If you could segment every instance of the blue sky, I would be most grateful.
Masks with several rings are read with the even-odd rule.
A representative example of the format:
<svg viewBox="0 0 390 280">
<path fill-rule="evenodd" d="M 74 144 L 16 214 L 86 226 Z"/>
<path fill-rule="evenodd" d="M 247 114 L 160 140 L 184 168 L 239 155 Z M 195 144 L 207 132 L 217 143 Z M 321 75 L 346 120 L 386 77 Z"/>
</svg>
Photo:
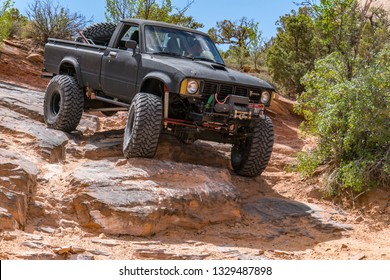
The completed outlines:
<svg viewBox="0 0 390 280">
<path fill-rule="evenodd" d="M 263 37 L 268 40 L 276 34 L 276 27 L 275 23 L 279 17 L 288 13 L 293 9 L 298 9 L 292 0 L 196 0 L 187 12 L 187 15 L 192 15 L 196 21 L 203 23 L 206 26 L 201 30 L 206 32 L 210 28 L 215 26 L 217 21 L 226 19 L 233 20 L 238 20 L 244 16 L 255 21 L 260 23 L 260 28 L 263 32 Z M 104 14 L 106 1 L 104 0 L 52 0 L 58 2 L 63 6 L 68 8 L 72 12 L 78 12 L 84 14 L 88 19 L 92 17 L 93 22 L 101 22 L 106 20 Z M 34 0 L 15 0 L 15 5 L 24 15 L 28 5 Z M 185 7 L 189 0 L 172 0 L 172 3 L 179 8 Z"/>
</svg>

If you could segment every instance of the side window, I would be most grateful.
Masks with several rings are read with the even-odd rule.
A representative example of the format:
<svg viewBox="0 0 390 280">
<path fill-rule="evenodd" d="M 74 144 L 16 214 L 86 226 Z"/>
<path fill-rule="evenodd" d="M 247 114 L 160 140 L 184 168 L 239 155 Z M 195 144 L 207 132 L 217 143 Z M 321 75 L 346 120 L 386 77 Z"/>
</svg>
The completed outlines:
<svg viewBox="0 0 390 280">
<path fill-rule="evenodd" d="M 139 28 L 138 26 L 134 26 L 128 25 L 130 26 L 125 26 L 120 35 L 120 38 L 118 42 L 116 47 L 120 49 L 126 49 L 125 44 L 126 41 L 133 40 L 137 42 L 139 45 Z"/>
</svg>

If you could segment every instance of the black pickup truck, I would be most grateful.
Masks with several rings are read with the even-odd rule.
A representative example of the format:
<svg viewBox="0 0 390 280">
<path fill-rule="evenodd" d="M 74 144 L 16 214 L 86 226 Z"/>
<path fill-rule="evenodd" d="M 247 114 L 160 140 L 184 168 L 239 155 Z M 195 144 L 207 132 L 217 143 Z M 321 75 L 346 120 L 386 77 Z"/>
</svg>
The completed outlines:
<svg viewBox="0 0 390 280">
<path fill-rule="evenodd" d="M 44 102 L 44 116 L 48 127 L 68 132 L 73 131 L 77 126 L 84 111 L 97 110 L 108 116 L 122 110 L 128 110 L 128 118 L 124 133 L 123 152 L 126 157 L 154 157 L 160 133 L 172 134 L 188 144 L 198 139 L 232 144 L 231 157 L 232 167 L 236 173 L 245 176 L 259 176 L 268 164 L 272 151 L 274 134 L 271 119 L 265 115 L 266 108 L 270 105 L 274 89 L 271 85 L 257 78 L 227 68 L 214 44 L 207 34 L 194 30 L 160 22 L 134 19 L 121 21 L 117 26 L 110 23 L 102 23 L 93 25 L 83 30 L 75 41 L 50 39 L 45 47 L 44 62 L 45 71 L 54 74 L 46 90 Z"/>
</svg>

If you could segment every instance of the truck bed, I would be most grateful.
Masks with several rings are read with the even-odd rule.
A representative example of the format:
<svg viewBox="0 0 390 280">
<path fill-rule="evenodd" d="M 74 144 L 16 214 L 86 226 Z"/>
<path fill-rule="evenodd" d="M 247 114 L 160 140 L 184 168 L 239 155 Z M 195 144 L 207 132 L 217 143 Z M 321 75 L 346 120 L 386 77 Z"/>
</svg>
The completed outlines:
<svg viewBox="0 0 390 280">
<path fill-rule="evenodd" d="M 100 77 L 102 57 L 107 48 L 106 46 L 93 45 L 72 41 L 49 38 L 48 42 L 45 47 L 44 64 L 46 71 L 56 74 L 66 73 L 67 70 L 66 65 L 68 64 L 76 67 L 76 73 L 80 86 L 88 86 L 99 91 L 101 88 L 101 84 Z M 89 81 L 86 85 L 84 81 Z"/>
</svg>

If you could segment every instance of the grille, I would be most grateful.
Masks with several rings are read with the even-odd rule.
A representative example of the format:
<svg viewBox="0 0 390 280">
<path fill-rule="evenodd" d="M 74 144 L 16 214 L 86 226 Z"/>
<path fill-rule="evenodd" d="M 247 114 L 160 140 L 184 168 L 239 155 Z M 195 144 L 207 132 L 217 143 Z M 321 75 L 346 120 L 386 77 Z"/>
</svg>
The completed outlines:
<svg viewBox="0 0 390 280">
<path fill-rule="evenodd" d="M 231 94 L 234 94 L 234 88 L 233 86 L 225 85 L 220 85 L 220 89 L 219 90 L 218 95 L 220 98 L 224 98 Z"/>
<path fill-rule="evenodd" d="M 241 96 L 248 96 L 248 89 L 246 88 L 240 87 L 236 87 L 235 94 Z"/>
<path fill-rule="evenodd" d="M 202 95 L 205 95 L 207 99 L 210 95 L 217 93 L 218 88 L 218 84 L 214 83 L 205 83 L 204 86 L 202 93 Z"/>
<path fill-rule="evenodd" d="M 222 100 L 231 94 L 241 96 L 249 96 L 250 101 L 256 103 L 260 103 L 260 95 L 254 95 L 250 96 L 249 94 L 251 91 L 257 93 L 261 93 L 261 89 L 246 88 L 246 87 L 230 85 L 226 84 L 221 84 L 210 82 L 205 82 L 203 86 L 202 95 L 202 99 L 207 101 L 211 94 L 212 95 L 217 93 L 220 100 Z"/>
</svg>

